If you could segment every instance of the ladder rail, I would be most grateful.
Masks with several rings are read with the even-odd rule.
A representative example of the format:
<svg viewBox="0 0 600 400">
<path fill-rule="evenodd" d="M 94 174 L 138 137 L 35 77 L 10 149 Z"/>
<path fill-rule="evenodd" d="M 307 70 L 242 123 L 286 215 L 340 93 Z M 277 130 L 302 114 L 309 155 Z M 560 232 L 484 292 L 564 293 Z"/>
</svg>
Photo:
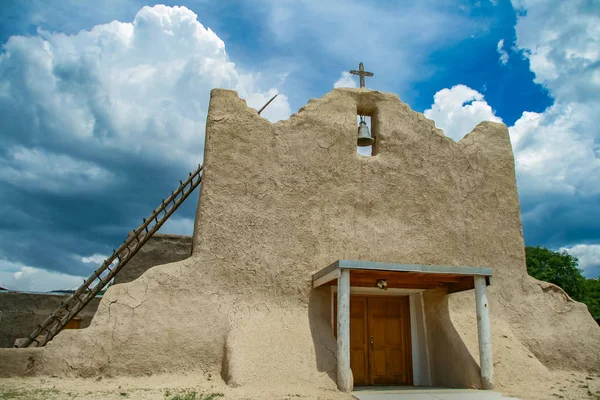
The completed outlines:
<svg viewBox="0 0 600 400">
<path fill-rule="evenodd" d="M 132 231 L 133 235 L 130 235 L 118 249 L 113 251 L 113 254 L 107 258 L 99 268 L 85 281 L 83 285 L 79 288 L 69 297 L 77 297 L 96 279 L 110 266 L 115 259 L 120 258 L 120 254 L 127 249 L 133 240 L 137 238 L 140 233 L 147 228 L 150 223 L 164 210 L 169 203 L 171 203 L 192 179 L 202 171 L 203 166 L 201 164 L 197 170 L 193 173 L 181 184 L 179 188 L 175 191 L 165 200 L 162 203 L 138 228 Z"/>
<path fill-rule="evenodd" d="M 176 205 L 169 209 L 165 215 L 160 220 L 157 224 L 153 226 L 150 230 L 140 241 L 140 245 L 135 247 L 125 258 L 126 262 L 122 263 L 111 272 L 103 278 L 101 282 L 88 292 L 81 303 L 68 313 L 61 323 L 56 325 L 52 328 L 50 328 L 50 338 L 42 339 L 39 346 L 45 345 L 48 341 L 62 330 L 66 324 L 80 312 L 117 274 L 121 268 L 135 256 L 135 255 L 141 248 L 166 221 L 187 198 L 201 181 L 201 177 L 193 187 L 186 193 L 176 201 Z"/>
<path fill-rule="evenodd" d="M 27 347 L 34 342 L 39 346 L 43 346 L 64 328 L 69 321 L 73 318 L 106 286 L 168 219 L 189 196 L 202 181 L 203 164 L 199 166 L 185 181 L 180 181 L 180 185 L 166 200 L 162 200 L 161 204 L 137 229 L 133 230 L 120 247 L 114 251 L 88 279 L 56 309 L 25 340 L 15 347 Z M 44 331 L 48 333 L 40 341 L 36 338 Z M 94 286 L 90 287 L 97 278 L 101 281 Z M 76 302 L 75 307 L 68 309 L 72 302 Z M 118 259 L 117 263 L 111 270 L 110 266 Z M 157 223 L 149 229 L 148 228 L 153 221 Z M 108 269 L 108 274 L 101 276 Z M 130 248 L 134 240 L 137 242 Z M 83 299 L 79 296 L 85 293 Z M 164 216 L 158 216 L 164 212 Z M 139 234 L 143 234 L 141 240 Z M 190 188 L 186 191 L 189 184 Z"/>
</svg>

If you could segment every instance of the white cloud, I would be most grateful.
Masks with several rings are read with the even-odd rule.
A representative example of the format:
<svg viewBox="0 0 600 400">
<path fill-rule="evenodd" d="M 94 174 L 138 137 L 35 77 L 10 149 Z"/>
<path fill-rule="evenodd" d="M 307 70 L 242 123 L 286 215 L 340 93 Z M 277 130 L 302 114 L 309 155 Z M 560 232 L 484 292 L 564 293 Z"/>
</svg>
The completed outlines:
<svg viewBox="0 0 600 400">
<path fill-rule="evenodd" d="M 4 287 L 10 290 L 46 292 L 51 290 L 68 289 L 74 289 L 80 286 L 84 282 L 84 277 L 69 275 L 26 266 L 4 260 L 0 260 L 0 286 Z"/>
<path fill-rule="evenodd" d="M 525 0 L 513 0 L 514 9 L 525 11 L 518 18 L 516 28 L 517 38 L 516 45 L 530 61 L 531 70 L 536 74 L 536 82 L 546 85 L 557 100 L 562 102 L 577 101 L 600 100 L 600 80 L 598 74 L 600 68 L 597 64 L 600 58 L 600 17 L 592 2 L 581 0 L 564 1 L 556 0 L 545 1 Z"/>
<path fill-rule="evenodd" d="M 0 263 L 0 282 L 10 288 L 26 290 L 40 290 L 75 287 L 81 283 L 80 278 L 47 271 L 37 267 L 47 266 L 83 273 L 101 262 L 102 255 L 92 253 L 102 240 L 94 232 L 126 231 L 127 227 L 115 226 L 115 215 L 127 214 L 127 210 L 143 210 L 149 198 L 156 198 L 162 194 L 151 191 L 165 187 L 163 179 L 195 168 L 202 160 L 205 123 L 211 88 L 220 87 L 237 90 L 250 107 L 259 108 L 278 91 L 277 86 L 285 82 L 287 71 L 275 71 L 268 76 L 242 69 L 231 60 L 225 49 L 225 43 L 211 30 L 200 23 L 194 13 L 187 8 L 158 6 L 139 9 L 132 22 L 115 21 L 70 35 L 40 30 L 34 36 L 12 36 L 3 46 L 0 56 L 0 120 L 2 124 L 0 143 L 0 195 L 5 202 L 4 212 L 21 217 L 10 221 L 19 228 L 13 232 L 1 229 L 0 258 L 29 260 L 18 264 Z M 273 121 L 286 118 L 291 114 L 287 96 L 281 93 L 262 115 Z M 19 197 L 23 188 L 51 192 L 50 201 L 25 207 Z M 88 249 L 85 257 L 72 254 L 73 247 Z M 34 247 L 46 256 L 46 260 L 30 251 Z M 22 237 L 19 247 L 11 245 L 7 238 L 16 241 Z M 91 229 L 87 226 L 98 219 L 105 219 Z M 36 240 L 43 241 L 44 251 L 39 250 Z M 112 197 L 122 210 L 114 211 Z M 143 176 L 158 170 L 163 175 Z M 121 184 L 118 190 L 111 186 L 116 182 Z M 68 228 L 77 233 L 64 233 Z M 35 229 L 31 235 L 23 233 Z"/>
<path fill-rule="evenodd" d="M 84 263 L 89 263 L 97 265 L 103 264 L 102 263 L 109 257 L 104 255 L 98 254 L 93 254 L 92 256 L 86 257 L 81 257 L 81 261 Z"/>
<path fill-rule="evenodd" d="M 507 51 L 504 48 L 504 39 L 502 39 L 498 42 L 497 47 L 497 51 L 500 57 L 499 60 L 501 64 L 505 65 L 507 64 L 509 59 L 509 55 Z"/>
<path fill-rule="evenodd" d="M 59 193 L 81 191 L 100 190 L 115 178 L 112 173 L 93 163 L 76 159 L 66 154 L 56 154 L 34 148 L 30 149 L 20 146 L 16 146 L 9 149 L 5 158 L 0 160 L 0 180 L 21 187 L 43 189 L 50 192 Z"/>
<path fill-rule="evenodd" d="M 425 116 L 435 121 L 437 127 L 443 130 L 447 136 L 457 141 L 470 132 L 480 121 L 486 121 L 503 122 L 500 118 L 494 115 L 492 108 L 487 104 L 482 94 L 464 85 L 457 85 L 449 89 L 443 89 L 437 92 L 434 96 L 434 102 L 430 108 L 424 111 Z"/>
<path fill-rule="evenodd" d="M 32 37 L 13 36 L 8 40 L 0 57 L 0 114 L 3 118 L 14 117 L 5 134 L 14 141 L 37 143 L 36 148 L 18 149 L 21 154 L 29 150 L 47 159 L 56 159 L 66 153 L 75 160 L 69 163 L 92 163 L 95 151 L 109 159 L 112 153 L 129 153 L 194 167 L 201 161 L 205 121 L 210 89 L 217 87 L 236 89 L 251 107 L 259 108 L 277 89 L 262 89 L 268 83 L 258 74 L 242 71 L 227 56 L 224 42 L 211 30 L 203 26 L 192 11 L 184 7 L 157 6 L 141 8 L 132 23 L 114 21 L 71 35 L 44 32 Z M 274 121 L 291 115 L 287 97 L 281 93 L 265 112 L 265 116 Z"/>
<path fill-rule="evenodd" d="M 164 225 L 160 229 L 160 233 L 168 234 L 191 236 L 193 233 L 194 224 L 194 220 L 190 218 L 180 217 L 172 217 L 166 221 Z"/>
<path fill-rule="evenodd" d="M 588 273 L 594 268 L 599 270 L 596 272 L 600 272 L 600 245 L 595 245 L 579 244 L 574 246 L 566 247 L 561 248 L 560 251 L 566 251 L 579 259 L 579 268 L 583 270 L 585 274 L 589 275 Z M 598 277 L 597 276 L 590 276 L 592 277 Z"/>
<path fill-rule="evenodd" d="M 353 77 L 349 72 L 342 72 L 340 77 L 333 85 L 334 88 L 344 87 L 353 88 L 357 88 L 358 86 L 355 79 Z"/>
<path fill-rule="evenodd" d="M 414 2 L 397 2 L 394 7 L 371 4 L 356 0 L 324 1 L 316 0 L 283 1 L 275 0 L 262 0 L 269 13 L 265 21 L 271 33 L 271 38 L 280 46 L 292 47 L 294 51 L 294 61 L 302 71 L 302 80 L 318 78 L 321 70 L 329 67 L 329 60 L 335 60 L 349 69 L 357 67 L 359 62 L 364 61 L 366 70 L 374 72 L 375 77 L 367 82 L 368 87 L 375 88 L 380 84 L 384 90 L 392 85 L 400 92 L 408 90 L 411 83 L 432 73 L 432 67 L 428 62 L 428 55 L 467 38 L 471 35 L 486 31 L 489 21 L 482 18 L 469 18 L 467 10 L 470 6 L 462 7 L 441 7 L 435 2 L 428 1 Z M 297 92 L 302 90 L 302 85 L 299 81 L 296 85 Z"/>
<path fill-rule="evenodd" d="M 557 208 L 578 207 L 578 199 L 589 199 L 600 194 L 600 160 L 595 151 L 592 123 L 595 121 L 590 117 L 594 112 L 589 105 L 570 103 L 566 105 L 557 102 L 542 113 L 526 112 L 509 129 L 512 144 L 514 152 L 518 184 L 522 208 L 522 218 L 525 225 L 553 218 L 553 210 Z M 424 112 L 425 116 L 434 120 L 437 127 L 443 129 L 446 135 L 456 140 L 460 139 L 481 121 L 489 120 L 501 122 L 479 92 L 462 85 L 458 85 L 450 89 L 443 89 L 436 93 L 432 107 Z"/>
<path fill-rule="evenodd" d="M 596 200 L 600 192 L 600 154 L 598 146 L 600 142 L 600 130 L 597 123 L 597 111 L 600 106 L 600 16 L 591 10 L 592 4 L 582 0 L 575 0 L 567 2 L 518 0 L 512 2 L 515 9 L 522 11 L 518 17 L 516 46 L 530 62 L 530 68 L 535 75 L 535 81 L 544 85 L 555 100 L 555 104 L 541 113 L 524 113 L 510 130 L 512 142 L 515 147 L 519 185 L 521 193 L 524 223 L 530 218 L 540 219 L 539 210 L 576 210 L 590 217 L 600 213 L 600 206 Z M 572 224 L 573 212 L 564 212 L 565 219 L 558 222 L 558 226 Z M 581 237 L 573 239 L 562 238 L 564 244 L 581 242 Z M 585 238 L 587 242 L 600 240 L 597 235 Z M 590 224 L 587 220 L 579 224 Z M 588 229 L 593 230 L 592 225 L 588 225 Z"/>
<path fill-rule="evenodd" d="M 597 111 L 600 106 L 600 18 L 597 13 L 590 12 L 591 5 L 585 1 L 575 0 L 571 2 L 515 0 L 513 6 L 523 12 L 518 16 L 516 49 L 529 59 L 531 69 L 536 75 L 535 81 L 545 86 L 556 102 L 542 113 L 524 112 L 509 130 L 515 154 L 517 176 L 524 225 L 536 228 L 541 232 L 526 231 L 525 235 L 533 238 L 534 243 L 558 247 L 587 240 L 585 249 L 579 245 L 571 247 L 582 256 L 582 266 L 590 270 L 596 261 L 595 256 L 599 238 L 592 233 L 585 237 L 581 231 L 594 232 L 598 228 L 590 220 L 600 213 L 600 206 L 597 200 L 600 195 L 600 130 L 597 123 Z M 425 114 L 456 139 L 468 131 L 466 125 L 473 126 L 481 120 L 490 119 L 493 114 L 486 104 L 481 104 L 481 113 L 467 113 L 462 101 L 473 99 L 482 102 L 484 97 L 464 86 L 460 91 L 445 89 L 437 93 L 434 104 Z M 505 48 L 502 41 L 497 49 Z"/>
<path fill-rule="evenodd" d="M 588 120 L 592 113 L 585 105 L 563 104 L 558 102 L 541 113 L 525 112 L 515 125 L 509 128 L 514 150 L 521 191 L 527 193 L 565 194 L 575 196 L 592 196 L 600 193 L 600 161 L 594 153 L 593 138 L 589 136 L 585 126 L 592 122 Z M 542 194 L 539 201 L 544 201 Z"/>
</svg>

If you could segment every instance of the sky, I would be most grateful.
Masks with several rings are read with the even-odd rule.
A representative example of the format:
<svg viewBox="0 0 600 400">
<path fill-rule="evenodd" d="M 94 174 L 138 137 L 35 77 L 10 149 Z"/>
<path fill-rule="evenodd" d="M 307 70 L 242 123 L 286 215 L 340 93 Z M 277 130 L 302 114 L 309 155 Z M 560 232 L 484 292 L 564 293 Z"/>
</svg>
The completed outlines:
<svg viewBox="0 0 600 400">
<path fill-rule="evenodd" d="M 135 0 L 2 0 L 0 15 L 0 286 L 15 290 L 45 291 L 77 287 L 172 190 L 202 161 L 205 122 L 211 87 L 236 89 L 251 107 L 258 108 L 274 94 L 280 94 L 262 115 L 273 121 L 285 119 L 313 98 L 321 97 L 335 87 L 357 87 L 358 79 L 347 73 L 361 62 L 376 75 L 367 79 L 367 87 L 396 94 L 413 109 L 423 113 L 456 142 L 483 120 L 503 122 L 509 127 L 515 162 L 526 246 L 543 246 L 577 256 L 585 277 L 600 276 L 600 129 L 596 123 L 600 101 L 600 3 L 596 0 L 466 0 L 382 1 L 263 0 L 243 1 L 184 0 L 162 4 Z M 192 234 L 197 196 L 192 196 L 162 228 L 160 233 Z"/>
</svg>

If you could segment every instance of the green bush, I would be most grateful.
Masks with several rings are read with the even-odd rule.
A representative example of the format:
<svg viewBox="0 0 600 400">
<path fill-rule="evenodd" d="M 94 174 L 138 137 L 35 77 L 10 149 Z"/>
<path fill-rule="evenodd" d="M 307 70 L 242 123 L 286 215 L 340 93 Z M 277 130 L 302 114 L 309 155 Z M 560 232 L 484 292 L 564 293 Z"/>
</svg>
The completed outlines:
<svg viewBox="0 0 600 400">
<path fill-rule="evenodd" d="M 537 279 L 555 284 L 563 289 L 570 297 L 587 305 L 589 311 L 596 320 L 600 320 L 600 282 L 598 278 L 587 279 L 581 275 L 582 271 L 578 267 L 578 259 L 565 251 L 561 252 L 556 252 L 539 246 L 537 247 L 526 247 L 526 262 L 529 275 Z"/>
</svg>

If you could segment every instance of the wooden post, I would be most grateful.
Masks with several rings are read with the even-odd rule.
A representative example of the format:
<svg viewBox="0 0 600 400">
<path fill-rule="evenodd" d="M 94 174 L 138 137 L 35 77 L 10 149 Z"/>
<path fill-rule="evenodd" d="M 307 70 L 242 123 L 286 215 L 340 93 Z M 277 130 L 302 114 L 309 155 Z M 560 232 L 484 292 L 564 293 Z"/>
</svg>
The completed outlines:
<svg viewBox="0 0 600 400">
<path fill-rule="evenodd" d="M 481 374 L 482 388 L 488 390 L 493 390 L 493 364 L 491 338 L 490 318 L 489 313 L 489 307 L 486 290 L 486 276 L 475 276 L 474 281 L 476 300 L 476 306 L 478 331 L 480 362 Z"/>
<path fill-rule="evenodd" d="M 353 378 L 350 366 L 350 275 L 350 271 L 342 268 L 340 277 L 338 279 L 337 310 L 337 385 L 339 390 L 343 392 L 348 393 L 353 390 Z"/>
</svg>

